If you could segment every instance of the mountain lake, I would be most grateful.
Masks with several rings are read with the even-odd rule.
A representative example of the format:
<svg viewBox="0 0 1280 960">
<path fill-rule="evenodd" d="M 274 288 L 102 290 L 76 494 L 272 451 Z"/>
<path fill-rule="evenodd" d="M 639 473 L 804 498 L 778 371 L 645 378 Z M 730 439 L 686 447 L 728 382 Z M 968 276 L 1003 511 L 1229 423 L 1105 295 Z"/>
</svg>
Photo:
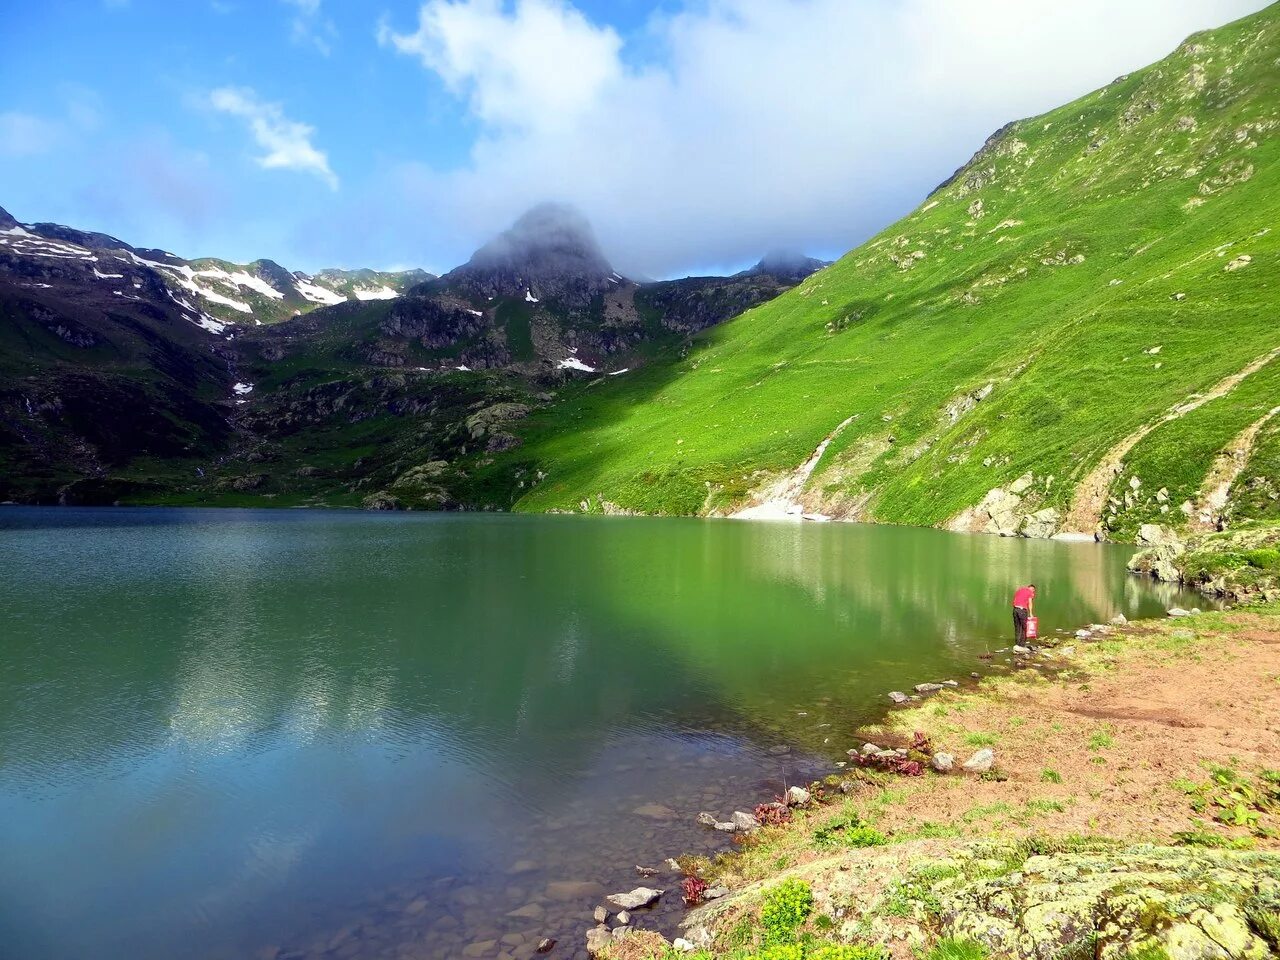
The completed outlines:
<svg viewBox="0 0 1280 960">
<path fill-rule="evenodd" d="M 1204 601 L 1125 574 L 1130 547 L 971 536 L 904 527 L 671 519 L 241 510 L 4 508 L 0 522 L 0 956 L 31 960 L 179 960 L 530 957 L 543 937 L 559 940 L 551 957 L 584 957 L 583 935 L 602 896 L 644 884 L 668 890 L 654 911 L 637 911 L 635 923 L 671 931 L 682 910 L 676 874 L 642 879 L 635 870 L 680 854 L 728 850 L 728 838 L 695 823 L 699 810 L 728 816 L 828 772 L 889 707 L 888 691 L 1005 668 L 1011 637 L 1009 599 L 1016 584 L 1037 582 L 1042 633 Z"/>
</svg>

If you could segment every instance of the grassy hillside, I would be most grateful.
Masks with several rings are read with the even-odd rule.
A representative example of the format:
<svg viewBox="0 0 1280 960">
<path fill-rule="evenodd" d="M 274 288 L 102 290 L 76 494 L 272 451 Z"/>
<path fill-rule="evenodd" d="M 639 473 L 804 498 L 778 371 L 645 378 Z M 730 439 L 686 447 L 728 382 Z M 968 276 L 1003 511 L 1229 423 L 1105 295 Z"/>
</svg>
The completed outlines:
<svg viewBox="0 0 1280 960">
<path fill-rule="evenodd" d="M 1009 124 L 915 212 L 788 293 L 700 336 L 682 357 L 581 389 L 528 422 L 526 445 L 492 467 L 516 472 L 524 486 L 513 506 L 521 510 L 624 508 L 652 513 L 722 513 L 750 504 L 774 479 L 800 466 L 842 422 L 799 498 L 807 509 L 889 522 L 944 525 L 1030 471 L 1018 512 L 1052 508 L 1063 525 L 1092 529 L 1077 488 L 1127 437 L 1156 424 L 1129 452 L 1141 471 L 1139 493 L 1123 501 L 1133 473 L 1121 469 L 1102 512 L 1117 532 L 1200 486 L 1223 443 L 1276 404 L 1280 360 L 1262 364 L 1237 384 L 1229 379 L 1278 345 L 1280 218 L 1280 8 L 1275 6 L 1223 28 L 1192 37 L 1169 58 L 1045 115 Z M 1169 412 L 1218 386 L 1223 395 L 1181 416 Z M 1274 503 L 1256 491 L 1234 501 Z M 1274 432 L 1262 428 L 1259 438 L 1275 446 Z"/>
</svg>

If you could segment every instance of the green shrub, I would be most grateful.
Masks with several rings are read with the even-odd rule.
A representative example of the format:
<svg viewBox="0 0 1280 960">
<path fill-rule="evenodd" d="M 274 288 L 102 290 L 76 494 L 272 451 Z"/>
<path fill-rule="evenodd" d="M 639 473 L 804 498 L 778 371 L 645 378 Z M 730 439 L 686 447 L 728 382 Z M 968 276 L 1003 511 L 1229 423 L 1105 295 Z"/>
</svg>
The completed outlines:
<svg viewBox="0 0 1280 960">
<path fill-rule="evenodd" d="M 948 938 L 940 941 L 926 955 L 925 960 L 987 960 L 989 954 L 984 947 L 973 941 Z"/>
<path fill-rule="evenodd" d="M 887 838 L 879 831 L 863 822 L 857 813 L 851 812 L 846 815 L 833 820 L 815 830 L 813 836 L 813 843 L 820 847 L 839 847 L 861 848 L 884 845 L 888 842 Z"/>
<path fill-rule="evenodd" d="M 794 938 L 795 930 L 808 919 L 813 909 L 814 899 L 811 887 L 807 882 L 796 879 L 788 879 L 767 892 L 761 914 L 761 922 L 765 929 L 766 941 L 771 942 L 785 941 Z M 786 960 L 780 957 L 767 960 Z"/>
<path fill-rule="evenodd" d="M 860 945 L 825 945 L 814 948 L 808 954 L 808 960 L 887 960 L 888 952 L 879 946 Z"/>
</svg>

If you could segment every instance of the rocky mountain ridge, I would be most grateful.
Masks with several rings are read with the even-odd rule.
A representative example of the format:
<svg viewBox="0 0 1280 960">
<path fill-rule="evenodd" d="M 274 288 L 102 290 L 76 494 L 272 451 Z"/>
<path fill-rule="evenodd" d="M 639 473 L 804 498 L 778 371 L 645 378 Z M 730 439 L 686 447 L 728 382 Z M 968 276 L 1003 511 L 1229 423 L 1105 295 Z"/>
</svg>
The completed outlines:
<svg viewBox="0 0 1280 960">
<path fill-rule="evenodd" d="M 456 464 L 520 444 L 505 425 L 552 401 L 553 392 L 574 379 L 624 373 L 678 347 L 688 335 L 781 292 L 789 284 L 765 272 L 642 285 L 624 278 L 609 266 L 587 222 L 567 207 L 538 206 L 450 274 L 327 270 L 308 276 L 265 259 L 240 265 L 212 258 L 192 260 L 57 224 L 22 224 L 0 210 L 0 469 L 0 499 L 76 502 L 189 498 L 190 502 L 292 498 L 362 504 L 450 507 L 463 506 L 467 469 Z M 376 437 L 363 455 L 351 452 L 356 434 Z M 343 466 L 321 472 L 311 461 L 336 459 Z"/>
</svg>

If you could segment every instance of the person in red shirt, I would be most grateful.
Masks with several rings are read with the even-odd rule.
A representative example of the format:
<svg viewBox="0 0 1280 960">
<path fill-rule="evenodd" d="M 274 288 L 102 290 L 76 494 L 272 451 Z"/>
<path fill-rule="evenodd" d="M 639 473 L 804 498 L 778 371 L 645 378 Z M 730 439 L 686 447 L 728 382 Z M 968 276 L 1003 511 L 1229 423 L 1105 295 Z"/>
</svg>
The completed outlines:
<svg viewBox="0 0 1280 960">
<path fill-rule="evenodd" d="M 1025 644 L 1028 617 L 1034 615 L 1033 606 L 1037 587 L 1033 584 L 1018 588 L 1015 592 L 1013 599 L 1013 616 L 1016 644 Z"/>
</svg>

